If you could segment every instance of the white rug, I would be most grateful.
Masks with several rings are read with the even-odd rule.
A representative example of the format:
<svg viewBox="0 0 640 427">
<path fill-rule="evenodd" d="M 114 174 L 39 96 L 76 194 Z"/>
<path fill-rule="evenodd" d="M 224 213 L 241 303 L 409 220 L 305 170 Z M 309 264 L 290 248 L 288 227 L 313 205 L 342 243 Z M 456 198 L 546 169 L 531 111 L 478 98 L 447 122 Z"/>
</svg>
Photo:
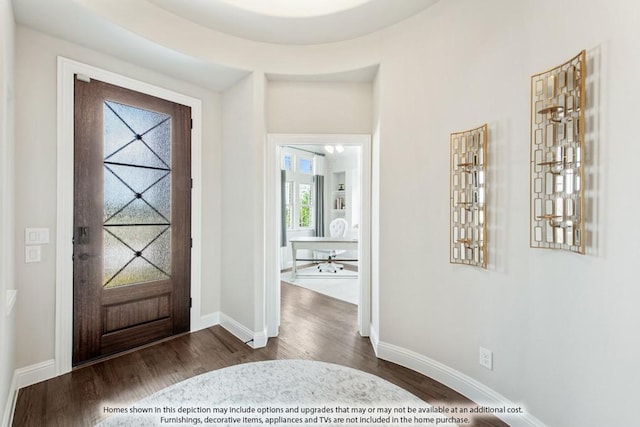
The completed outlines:
<svg viewBox="0 0 640 427">
<path fill-rule="evenodd" d="M 303 360 L 279 360 L 241 364 L 200 375 L 169 387 L 134 404 L 104 406 L 103 413 L 128 412 L 113 416 L 97 425 L 101 427 L 130 426 L 164 426 L 209 425 L 225 426 L 240 425 L 272 425 L 287 426 L 320 425 L 436 425 L 423 422 L 426 417 L 445 416 L 434 414 L 436 409 L 405 390 L 381 378 L 355 369 L 333 364 Z M 437 425 L 455 425 L 442 422 Z"/>
<path fill-rule="evenodd" d="M 344 301 L 357 305 L 359 302 L 359 286 L 358 273 L 348 270 L 342 270 L 337 277 L 332 273 L 320 273 L 315 266 L 298 270 L 299 275 L 293 280 L 289 271 L 282 274 L 281 279 L 286 282 L 298 286 Z"/>
</svg>

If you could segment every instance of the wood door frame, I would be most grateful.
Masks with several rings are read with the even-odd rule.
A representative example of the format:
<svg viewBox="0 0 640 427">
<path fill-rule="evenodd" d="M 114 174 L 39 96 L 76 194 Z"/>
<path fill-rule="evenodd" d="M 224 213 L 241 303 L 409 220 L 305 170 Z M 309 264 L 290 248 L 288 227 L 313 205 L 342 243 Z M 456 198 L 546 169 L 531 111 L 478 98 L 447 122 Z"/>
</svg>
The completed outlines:
<svg viewBox="0 0 640 427">
<path fill-rule="evenodd" d="M 201 163 L 202 141 L 202 106 L 200 100 L 121 75 L 62 57 L 58 57 L 57 93 L 57 185 L 56 282 L 55 339 L 55 364 L 56 376 L 72 371 L 73 331 L 73 268 L 72 257 L 73 251 L 72 238 L 73 234 L 74 190 L 73 180 L 74 162 L 74 76 L 77 74 L 178 103 L 191 107 L 193 123 L 192 135 L 191 164 L 193 182 L 192 197 L 191 232 L 193 243 L 191 254 L 191 297 L 193 302 L 190 315 L 191 331 L 196 331 L 205 327 L 201 314 L 201 204 L 202 190 L 201 181 L 202 167 Z"/>
<path fill-rule="evenodd" d="M 280 192 L 277 187 L 280 180 L 280 147 L 284 145 L 314 145 L 337 144 L 348 146 L 359 146 L 361 150 L 361 235 L 359 251 L 360 298 L 358 306 L 358 329 L 361 336 L 366 337 L 370 336 L 372 324 L 377 320 L 377 311 L 372 308 L 373 293 L 372 246 L 372 196 L 373 192 L 372 169 L 372 136 L 367 134 L 268 134 L 266 139 L 265 214 L 266 218 L 265 237 L 266 244 L 265 261 L 265 312 L 267 336 L 274 337 L 278 335 L 280 322 L 280 220 L 277 214 L 280 204 Z"/>
</svg>

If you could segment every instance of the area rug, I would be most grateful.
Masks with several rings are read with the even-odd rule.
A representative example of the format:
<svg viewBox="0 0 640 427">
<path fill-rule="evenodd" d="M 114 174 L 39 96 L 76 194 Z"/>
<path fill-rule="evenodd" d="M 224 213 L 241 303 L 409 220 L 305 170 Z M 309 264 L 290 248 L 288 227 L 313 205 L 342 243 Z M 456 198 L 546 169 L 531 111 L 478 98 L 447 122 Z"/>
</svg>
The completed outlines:
<svg viewBox="0 0 640 427">
<path fill-rule="evenodd" d="M 299 270 L 297 276 L 293 279 L 290 272 L 283 273 L 281 279 L 286 282 L 304 288 L 344 301 L 357 305 L 359 302 L 359 282 L 357 273 L 349 270 L 342 270 L 339 277 L 333 276 L 333 273 L 319 273 L 316 267 L 312 267 Z"/>
<path fill-rule="evenodd" d="M 197 425 L 236 426 L 272 425 L 283 426 L 323 425 L 431 425 L 422 421 L 436 409 L 405 390 L 379 377 L 354 369 L 334 364 L 303 360 L 279 360 L 241 364 L 200 375 L 169 387 L 134 404 L 117 405 L 113 404 L 104 406 L 103 413 L 116 414 L 96 426 L 103 427 L 130 426 L 174 426 Z M 436 425 L 456 425 L 442 422 Z"/>
</svg>

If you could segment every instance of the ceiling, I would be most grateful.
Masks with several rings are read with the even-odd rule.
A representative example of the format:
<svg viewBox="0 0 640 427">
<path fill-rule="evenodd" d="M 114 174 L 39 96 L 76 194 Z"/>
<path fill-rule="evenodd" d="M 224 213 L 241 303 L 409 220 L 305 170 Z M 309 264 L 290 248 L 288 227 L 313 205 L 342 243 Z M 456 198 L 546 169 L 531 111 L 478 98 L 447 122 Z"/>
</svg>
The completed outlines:
<svg viewBox="0 0 640 427">
<path fill-rule="evenodd" d="M 262 42 L 285 44 L 318 44 L 342 41 L 365 35 L 401 21 L 417 13 L 434 4 L 438 0 L 249 0 L 147 0 L 157 6 L 200 25 L 235 36 Z"/>
<path fill-rule="evenodd" d="M 322 44 L 347 40 L 368 34 L 401 21 L 435 4 L 438 0 L 111 0 L 115 10 L 122 15 L 146 8 L 151 8 L 193 23 L 194 28 L 205 28 L 239 38 L 268 43 L 296 45 Z M 18 23 L 39 31 L 106 54 L 215 91 L 222 91 L 231 86 L 249 72 L 207 59 L 189 56 L 143 37 L 108 19 L 107 15 L 96 13 L 105 0 L 12 0 L 15 18 Z M 370 81 L 376 67 L 324 77 L 332 81 Z M 272 77 L 288 79 L 292 76 Z"/>
</svg>

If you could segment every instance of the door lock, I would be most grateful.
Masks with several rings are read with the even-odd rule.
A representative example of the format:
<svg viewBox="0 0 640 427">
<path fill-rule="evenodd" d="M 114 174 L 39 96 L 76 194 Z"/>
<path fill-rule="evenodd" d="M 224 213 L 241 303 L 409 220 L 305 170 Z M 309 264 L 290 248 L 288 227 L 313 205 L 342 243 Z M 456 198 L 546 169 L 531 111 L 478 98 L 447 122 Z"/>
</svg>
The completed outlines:
<svg viewBox="0 0 640 427">
<path fill-rule="evenodd" d="M 78 238 L 77 240 L 78 244 L 89 244 L 90 239 L 89 238 L 89 227 L 85 226 L 81 226 L 83 227 L 78 227 Z"/>
</svg>

